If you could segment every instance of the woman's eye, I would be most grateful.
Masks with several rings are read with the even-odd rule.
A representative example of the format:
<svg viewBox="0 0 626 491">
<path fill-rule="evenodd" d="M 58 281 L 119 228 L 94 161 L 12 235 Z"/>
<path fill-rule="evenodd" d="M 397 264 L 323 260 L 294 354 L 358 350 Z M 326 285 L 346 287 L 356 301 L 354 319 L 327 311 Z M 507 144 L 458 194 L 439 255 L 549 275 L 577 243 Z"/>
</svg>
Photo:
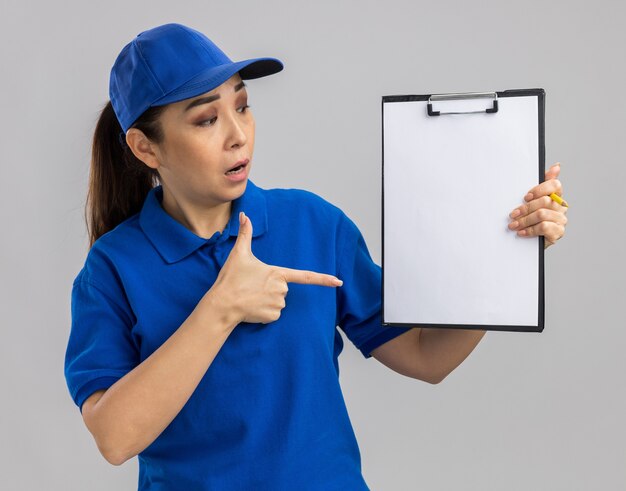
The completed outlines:
<svg viewBox="0 0 626 491">
<path fill-rule="evenodd" d="M 215 117 L 209 119 L 201 121 L 196 125 L 200 126 L 211 126 L 213 121 L 214 122 L 217 118 Z"/>
<path fill-rule="evenodd" d="M 196 125 L 199 126 L 204 126 L 204 127 L 213 125 L 217 118 L 218 117 L 214 117 L 209 119 L 201 121 Z M 249 105 L 245 105 L 238 108 L 241 110 L 241 114 L 242 114 L 246 113 L 248 108 L 250 108 L 250 106 Z"/>
</svg>

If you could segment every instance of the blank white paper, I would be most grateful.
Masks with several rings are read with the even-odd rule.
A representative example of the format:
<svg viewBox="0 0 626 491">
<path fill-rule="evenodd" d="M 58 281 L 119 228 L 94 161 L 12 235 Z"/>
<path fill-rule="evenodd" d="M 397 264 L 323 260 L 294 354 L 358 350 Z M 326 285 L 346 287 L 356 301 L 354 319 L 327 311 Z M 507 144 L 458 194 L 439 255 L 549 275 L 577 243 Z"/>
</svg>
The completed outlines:
<svg viewBox="0 0 626 491">
<path fill-rule="evenodd" d="M 520 237 L 508 228 L 510 211 L 524 203 L 523 197 L 538 181 L 539 158 L 538 125 L 538 98 L 533 96 L 499 98 L 499 111 L 494 114 L 460 114 L 428 117 L 425 101 L 385 102 L 383 106 L 384 223 L 383 230 L 383 263 L 384 323 L 538 326 L 539 270 L 539 238 Z M 435 102 L 432 109 L 444 111 L 476 110 L 477 100 Z M 490 105 L 490 101 L 478 101 L 482 109 Z"/>
</svg>

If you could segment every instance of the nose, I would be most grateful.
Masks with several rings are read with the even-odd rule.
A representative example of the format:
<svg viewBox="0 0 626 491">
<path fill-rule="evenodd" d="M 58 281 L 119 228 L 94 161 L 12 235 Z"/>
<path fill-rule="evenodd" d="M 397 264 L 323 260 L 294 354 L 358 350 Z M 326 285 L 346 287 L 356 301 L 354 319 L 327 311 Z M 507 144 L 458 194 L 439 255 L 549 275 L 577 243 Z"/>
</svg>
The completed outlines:
<svg viewBox="0 0 626 491">
<path fill-rule="evenodd" d="M 241 116 L 239 113 L 235 112 L 236 113 L 232 113 L 228 119 L 227 129 L 226 146 L 229 148 L 236 145 L 241 146 L 245 144 L 247 140 L 246 132 L 245 132 L 243 127 L 244 123 L 240 120 Z"/>
</svg>

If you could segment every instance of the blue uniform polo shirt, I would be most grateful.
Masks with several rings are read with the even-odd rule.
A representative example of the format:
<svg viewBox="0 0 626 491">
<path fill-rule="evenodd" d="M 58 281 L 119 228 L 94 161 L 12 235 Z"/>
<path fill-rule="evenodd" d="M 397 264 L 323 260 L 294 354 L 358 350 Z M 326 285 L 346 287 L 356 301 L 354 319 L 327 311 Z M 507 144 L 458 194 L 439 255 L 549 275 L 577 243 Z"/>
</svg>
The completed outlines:
<svg viewBox="0 0 626 491">
<path fill-rule="evenodd" d="M 185 406 L 158 438 L 139 455 L 139 490 L 368 490 L 361 472 L 360 453 L 340 387 L 338 357 L 344 346 L 338 326 L 367 359 L 373 349 L 409 329 L 381 326 L 381 269 L 371 258 L 363 238 L 356 225 L 341 210 L 314 193 L 297 189 L 263 189 L 248 180 L 244 194 L 233 202 L 230 220 L 224 230 L 205 240 L 171 217 L 162 207 L 162 186 L 151 189 L 141 210 L 96 240 L 73 284 L 71 300 L 71 329 L 65 357 L 65 375 L 70 394 L 81 411 L 84 400 L 98 389 L 108 388 L 149 356 L 176 331 L 214 283 L 235 242 L 239 228 L 238 214 L 243 209 L 253 224 L 252 252 L 266 264 L 333 274 L 344 281 L 340 288 L 291 283 L 279 320 L 266 324 L 242 322 L 232 331 Z"/>
</svg>

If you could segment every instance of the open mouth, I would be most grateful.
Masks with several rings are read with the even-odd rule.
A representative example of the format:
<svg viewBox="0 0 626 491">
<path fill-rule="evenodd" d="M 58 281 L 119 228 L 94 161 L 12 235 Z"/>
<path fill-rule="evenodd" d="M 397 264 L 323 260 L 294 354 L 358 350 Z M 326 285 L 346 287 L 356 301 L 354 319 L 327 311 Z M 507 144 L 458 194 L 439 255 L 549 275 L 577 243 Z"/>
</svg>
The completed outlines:
<svg viewBox="0 0 626 491">
<path fill-rule="evenodd" d="M 249 164 L 249 158 L 245 158 L 235 162 L 234 167 L 229 170 L 230 171 L 225 172 L 225 175 L 236 175 L 242 173 L 247 165 Z"/>
<path fill-rule="evenodd" d="M 242 164 L 225 173 L 227 175 L 231 175 L 238 174 L 244 171 L 245 168 L 247 164 Z"/>
</svg>

